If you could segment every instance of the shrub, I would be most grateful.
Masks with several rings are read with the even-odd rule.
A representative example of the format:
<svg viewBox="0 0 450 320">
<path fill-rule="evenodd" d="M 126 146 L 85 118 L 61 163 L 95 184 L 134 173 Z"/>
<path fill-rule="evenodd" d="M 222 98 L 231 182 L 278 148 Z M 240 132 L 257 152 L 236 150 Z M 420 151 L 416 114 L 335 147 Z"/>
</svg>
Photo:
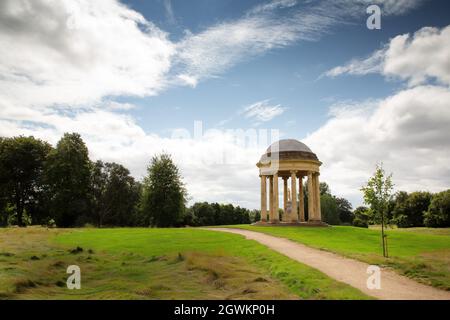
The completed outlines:
<svg viewBox="0 0 450 320">
<path fill-rule="evenodd" d="M 362 206 L 361 206 L 357 208 L 356 208 L 353 213 L 354 214 L 353 225 L 354 226 L 359 227 L 368 228 L 369 223 L 369 215 L 370 209 L 366 207 Z"/>
<path fill-rule="evenodd" d="M 364 228 L 368 228 L 368 221 L 360 218 L 361 217 L 355 217 L 353 221 L 353 226 L 358 227 Z"/>
<path fill-rule="evenodd" d="M 339 218 L 342 224 L 351 224 L 354 218 L 352 210 L 352 206 L 350 202 L 346 199 L 344 198 L 340 198 L 336 197 L 337 207 L 338 205 Z"/>
<path fill-rule="evenodd" d="M 48 216 L 45 220 L 44 218 L 44 223 L 41 225 L 44 227 L 50 228 L 54 228 L 56 227 L 56 223 L 55 220 L 49 217 Z"/>
</svg>

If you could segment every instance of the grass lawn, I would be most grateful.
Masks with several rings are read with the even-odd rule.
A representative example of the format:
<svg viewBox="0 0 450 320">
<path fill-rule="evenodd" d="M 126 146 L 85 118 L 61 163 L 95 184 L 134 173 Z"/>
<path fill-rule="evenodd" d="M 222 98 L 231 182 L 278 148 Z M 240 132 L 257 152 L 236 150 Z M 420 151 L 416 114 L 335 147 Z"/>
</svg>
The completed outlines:
<svg viewBox="0 0 450 320">
<path fill-rule="evenodd" d="M 345 284 L 338 282 L 315 270 L 268 249 L 254 241 L 249 241 L 238 235 L 195 229 L 49 229 L 33 227 L 24 229 L 0 229 L 0 299 L 369 299 L 363 293 Z M 81 267 L 81 290 L 67 290 L 66 285 L 66 267 L 73 264 Z"/>
<path fill-rule="evenodd" d="M 269 234 L 290 239 L 304 244 L 313 247 L 334 252 L 372 264 L 383 265 L 393 268 L 401 273 L 424 283 L 450 291 L 450 229 L 413 228 L 409 229 L 393 229 L 387 231 L 390 258 L 385 260 L 382 256 L 382 249 L 380 231 L 376 229 L 369 229 L 341 226 L 335 226 L 327 228 L 305 227 L 278 227 L 246 226 L 230 226 Z"/>
</svg>

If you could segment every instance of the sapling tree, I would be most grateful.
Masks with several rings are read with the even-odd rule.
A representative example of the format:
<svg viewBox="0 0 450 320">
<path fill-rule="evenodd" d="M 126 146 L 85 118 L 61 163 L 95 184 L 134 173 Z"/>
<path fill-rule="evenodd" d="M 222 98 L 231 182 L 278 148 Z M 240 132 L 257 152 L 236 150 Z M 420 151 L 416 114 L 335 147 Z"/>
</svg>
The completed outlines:
<svg viewBox="0 0 450 320">
<path fill-rule="evenodd" d="M 392 174 L 387 175 L 384 170 L 381 163 L 376 168 L 374 175 L 370 178 L 365 186 L 361 188 L 364 196 L 364 201 L 373 210 L 374 218 L 380 222 L 381 226 L 383 254 L 384 257 L 388 257 L 387 242 L 385 232 L 385 227 L 387 223 L 386 214 L 389 202 L 392 200 L 393 194 Z"/>
</svg>

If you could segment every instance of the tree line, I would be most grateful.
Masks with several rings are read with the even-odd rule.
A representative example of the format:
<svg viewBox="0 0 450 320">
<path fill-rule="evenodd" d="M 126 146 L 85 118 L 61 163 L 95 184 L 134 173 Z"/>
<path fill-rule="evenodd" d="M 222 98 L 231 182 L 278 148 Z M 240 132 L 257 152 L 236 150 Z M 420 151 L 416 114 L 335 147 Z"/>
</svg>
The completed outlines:
<svg viewBox="0 0 450 320">
<path fill-rule="evenodd" d="M 90 161 L 87 147 L 78 133 L 65 133 L 54 147 L 44 141 L 31 137 L 0 138 L 0 226 L 15 225 L 42 225 L 64 227 L 72 227 L 89 225 L 98 226 L 147 226 L 166 227 L 190 225 L 197 226 L 219 224 L 250 223 L 255 214 L 246 209 L 230 205 L 199 203 L 187 208 L 187 193 L 178 169 L 168 154 L 153 156 L 147 169 L 147 176 L 141 181 L 137 181 L 130 175 L 130 171 L 122 165 L 114 162 Z"/>
<path fill-rule="evenodd" d="M 224 204 L 214 203 L 200 202 L 195 204 L 186 211 L 183 222 L 185 225 L 196 226 L 220 225 L 249 224 L 260 220 L 260 210 L 251 210 L 237 206 L 237 208 L 231 204 Z"/>
<path fill-rule="evenodd" d="M 99 226 L 106 225 L 116 225 L 125 226 L 137 224 L 139 218 L 137 212 L 139 197 L 142 185 L 131 177 L 129 170 L 117 163 L 92 162 L 89 158 L 88 149 L 78 133 L 65 133 L 54 148 L 49 143 L 33 137 L 24 137 L 0 138 L 0 223 L 5 226 L 13 224 L 21 226 L 33 224 L 56 225 L 60 227 L 69 227 L 90 224 Z"/>
<path fill-rule="evenodd" d="M 422 227 L 450 227 L 450 190 L 446 190 L 438 193 L 432 193 L 425 191 L 420 191 L 408 193 L 404 191 L 399 191 L 387 200 L 387 204 L 384 213 L 385 219 L 384 223 L 398 226 L 399 228 Z M 327 183 L 322 181 L 320 184 L 320 196 L 322 220 L 331 225 L 351 225 L 359 227 L 367 227 L 370 225 L 381 224 L 381 216 L 379 211 L 365 206 L 360 206 L 353 210 L 351 203 L 346 199 L 333 195 Z M 303 188 L 304 206 L 305 214 L 307 220 L 308 212 L 308 186 L 306 182 Z M 280 216 L 285 213 L 280 208 Z"/>
<path fill-rule="evenodd" d="M 419 191 L 408 193 L 404 191 L 400 191 L 395 194 L 392 199 L 388 202 L 385 216 L 386 220 L 385 224 L 396 225 L 400 228 L 423 227 L 442 227 L 450 227 L 450 189 L 436 193 L 432 193 L 425 191 Z M 354 212 L 354 220 L 353 224 L 356 226 L 367 227 L 368 225 L 381 223 L 380 216 L 371 209 L 364 206 L 359 206 Z"/>
</svg>

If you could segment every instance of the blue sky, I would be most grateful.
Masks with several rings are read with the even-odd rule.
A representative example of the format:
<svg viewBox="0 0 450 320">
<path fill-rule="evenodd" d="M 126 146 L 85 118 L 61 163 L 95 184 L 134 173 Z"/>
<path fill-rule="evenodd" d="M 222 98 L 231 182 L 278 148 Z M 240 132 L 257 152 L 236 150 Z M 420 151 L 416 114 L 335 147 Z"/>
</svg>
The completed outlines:
<svg viewBox="0 0 450 320">
<path fill-rule="evenodd" d="M 0 136 L 31 135 L 56 143 L 64 132 L 78 131 L 89 146 L 91 158 L 123 163 L 137 179 L 142 179 L 151 156 L 164 151 L 172 154 L 182 172 L 192 201 L 228 202 L 256 209 L 259 203 L 259 178 L 255 164 L 269 142 L 262 139 L 264 129 L 276 129 L 285 138 L 294 138 L 307 143 L 323 162 L 321 179 L 329 184 L 334 194 L 348 198 L 355 206 L 362 203 L 360 188 L 367 180 L 377 163 L 383 162 L 387 171 L 394 173 L 395 190 L 421 190 L 438 191 L 449 187 L 450 136 L 450 4 L 444 0 L 316 0 L 263 0 L 259 1 L 217 0 L 123 0 L 86 1 L 82 0 L 5 0 L 0 3 Z M 380 5 L 381 13 L 381 30 L 368 30 L 366 8 L 372 4 Z M 236 130 L 257 134 L 258 145 L 241 144 L 236 136 Z M 201 121 L 204 131 L 212 129 L 200 139 L 193 139 L 194 121 Z M 173 135 L 180 132 L 189 133 L 182 139 Z"/>
<path fill-rule="evenodd" d="M 319 79 L 322 73 L 353 58 L 366 56 L 397 35 L 415 31 L 424 26 L 445 27 L 449 21 L 447 13 L 450 5 L 444 1 L 430 1 L 405 15 L 382 18 L 382 30 L 368 30 L 366 26 L 366 16 L 362 16 L 348 25 L 339 25 L 315 41 L 299 42 L 287 47 L 275 50 L 241 63 L 212 79 L 199 83 L 195 89 L 188 87 L 173 88 L 157 96 L 140 99 L 123 99 L 140 107 L 131 113 L 139 119 L 139 124 L 146 130 L 164 135 L 170 135 L 169 129 L 176 127 L 191 127 L 195 120 L 202 120 L 207 128 L 214 127 L 224 119 L 233 118 L 225 127 L 245 127 L 251 125 L 251 120 L 240 117 L 233 117 L 237 111 L 257 101 L 268 99 L 274 104 L 280 104 L 289 109 L 281 116 L 274 119 L 268 127 L 282 128 L 286 135 L 300 139 L 321 126 L 327 119 L 330 102 L 344 100 L 360 100 L 370 98 L 376 99 L 390 95 L 405 84 L 397 81 L 386 81 L 382 75 L 371 75 L 364 77 L 344 77 L 337 80 L 324 77 Z M 131 7 L 142 13 L 147 19 L 154 22 L 161 28 L 170 32 L 170 38 L 174 40 L 182 38 L 186 29 L 194 32 L 199 32 L 211 25 L 225 20 L 238 19 L 262 1 L 170 1 L 172 10 L 173 18 L 167 13 L 164 1 L 124 1 Z M 296 121 L 295 125 L 285 125 L 292 120 Z M 279 15 L 283 20 L 283 11 Z"/>
</svg>

